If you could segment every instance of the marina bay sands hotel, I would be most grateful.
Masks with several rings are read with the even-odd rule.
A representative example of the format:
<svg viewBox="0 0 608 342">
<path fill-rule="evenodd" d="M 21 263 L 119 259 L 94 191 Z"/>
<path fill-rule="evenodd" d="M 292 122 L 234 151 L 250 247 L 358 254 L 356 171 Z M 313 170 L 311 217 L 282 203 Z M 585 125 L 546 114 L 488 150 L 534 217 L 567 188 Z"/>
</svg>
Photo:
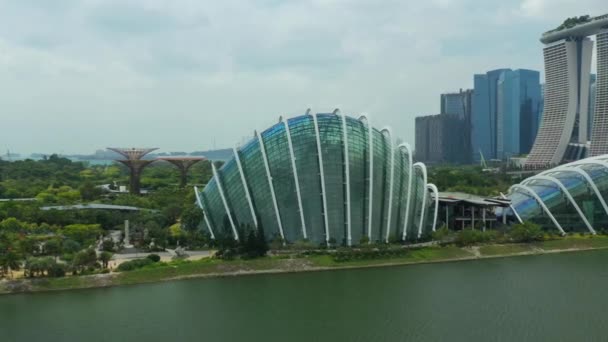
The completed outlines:
<svg viewBox="0 0 608 342">
<path fill-rule="evenodd" d="M 546 45 L 544 49 L 545 77 L 545 100 L 542 121 L 535 142 L 526 162 L 526 168 L 545 168 L 565 162 L 608 153 L 608 14 L 592 18 L 584 17 L 569 19 L 556 29 L 544 33 L 540 40 Z M 588 103 L 593 45 L 593 41 L 588 37 L 596 35 L 597 67 L 595 110 L 593 114 L 591 136 L 588 136 Z"/>
</svg>

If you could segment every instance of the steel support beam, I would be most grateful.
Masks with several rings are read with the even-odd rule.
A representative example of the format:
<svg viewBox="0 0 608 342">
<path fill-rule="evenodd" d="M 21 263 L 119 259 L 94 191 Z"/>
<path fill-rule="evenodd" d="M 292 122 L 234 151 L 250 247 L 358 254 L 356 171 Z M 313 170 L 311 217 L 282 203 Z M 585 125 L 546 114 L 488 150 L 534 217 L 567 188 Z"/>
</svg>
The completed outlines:
<svg viewBox="0 0 608 342">
<path fill-rule="evenodd" d="M 346 203 L 346 214 L 347 236 L 347 245 L 350 246 L 352 245 L 352 235 L 351 212 L 350 173 L 349 153 L 348 136 L 347 131 L 348 133 L 347 119 L 345 115 L 341 115 L 342 121 L 343 138 L 344 156 L 344 168 Z"/>
<path fill-rule="evenodd" d="M 432 230 L 434 233 L 436 230 L 436 225 L 438 216 L 439 204 L 439 193 L 438 189 L 434 184 L 430 183 L 427 183 L 427 188 L 431 190 L 433 192 L 435 205 L 434 217 L 433 221 Z"/>
<path fill-rule="evenodd" d="M 194 189 L 196 198 L 198 205 L 201 209 L 203 212 L 205 222 L 208 229 L 210 233 L 211 238 L 215 240 L 215 236 L 211 225 L 208 219 L 208 215 L 206 210 L 205 209 L 197 187 L 195 185 Z"/>
<path fill-rule="evenodd" d="M 253 204 L 250 192 L 242 166 L 239 154 L 236 148 L 233 148 L 233 151 L 235 159 L 239 172 L 242 183 L 250 211 L 256 230 L 258 227 L 258 223 L 257 218 Z"/>
<path fill-rule="evenodd" d="M 320 137 L 319 127 L 317 117 L 318 114 L 310 114 L 312 115 L 315 132 L 316 136 L 316 140 L 318 155 L 319 169 L 321 181 L 322 198 L 323 208 L 323 212 L 325 228 L 326 238 L 326 244 L 329 246 L 330 237 L 329 230 L 327 202 L 326 190 L 325 181 L 323 161 L 322 152 L 322 147 Z"/>
<path fill-rule="evenodd" d="M 299 211 L 301 222 L 301 226 L 303 237 L 304 239 L 308 239 L 307 235 L 306 226 L 303 207 L 301 196 L 298 173 L 296 164 L 296 160 L 292 142 L 290 130 L 287 118 L 286 120 L 283 121 L 287 137 L 288 145 L 290 153 L 291 164 L 293 173 L 297 197 Z"/>
<path fill-rule="evenodd" d="M 511 192 L 518 189 L 530 196 L 534 198 L 541 207 L 545 213 L 549 216 L 551 220 L 562 235 L 566 234 L 564 230 L 540 197 L 535 193 L 533 189 L 532 189 L 527 186 L 519 184 L 515 184 L 508 190 Z"/>
<path fill-rule="evenodd" d="M 283 241 L 283 244 L 285 244 L 285 238 L 279 210 L 272 178 L 270 170 L 266 152 L 265 147 L 262 136 L 256 130 L 255 134 L 258 140 L 262 154 L 263 160 L 270 189 L 272 200 L 279 229 L 279 232 Z"/>
<path fill-rule="evenodd" d="M 368 137 L 369 171 L 368 196 L 369 196 L 368 201 L 368 243 L 372 244 L 372 227 L 373 223 L 372 219 L 373 209 L 373 170 L 374 166 L 373 161 L 373 156 L 374 152 L 373 147 L 373 128 L 369 119 L 366 114 L 361 114 L 358 120 L 364 119 L 367 125 L 368 129 Z"/>
<path fill-rule="evenodd" d="M 422 235 L 422 231 L 424 222 L 426 206 L 427 190 L 427 172 L 425 164 L 421 163 L 422 162 L 418 162 L 414 164 L 414 168 L 419 168 L 421 171 L 423 178 L 423 189 L 422 204 L 421 215 L 419 223 L 418 232 L 417 238 L 420 238 Z"/>
<path fill-rule="evenodd" d="M 391 160 L 390 165 L 391 171 L 390 169 L 389 188 L 389 197 L 388 206 L 386 231 L 385 242 L 388 243 L 389 241 L 389 237 L 391 224 L 393 201 L 394 175 L 394 170 L 395 156 L 394 145 L 393 141 L 390 127 L 384 127 L 381 132 L 388 135 L 390 146 Z"/>
<path fill-rule="evenodd" d="M 547 181 L 556 185 L 557 185 L 560 190 L 565 194 L 569 201 L 573 206 L 591 233 L 595 235 L 596 232 L 580 208 L 568 190 L 563 184 L 560 180 L 554 177 L 546 175 L 538 175 L 527 179 L 523 183 L 524 185 L 534 180 L 542 180 Z"/>
<path fill-rule="evenodd" d="M 410 208 L 411 199 L 412 195 L 412 189 L 413 171 L 414 173 L 413 164 L 413 158 L 410 145 L 406 143 L 399 144 L 399 148 L 402 152 L 405 148 L 408 158 L 408 186 L 406 203 L 404 227 L 403 228 L 402 241 L 406 239 L 409 220 Z"/>
</svg>

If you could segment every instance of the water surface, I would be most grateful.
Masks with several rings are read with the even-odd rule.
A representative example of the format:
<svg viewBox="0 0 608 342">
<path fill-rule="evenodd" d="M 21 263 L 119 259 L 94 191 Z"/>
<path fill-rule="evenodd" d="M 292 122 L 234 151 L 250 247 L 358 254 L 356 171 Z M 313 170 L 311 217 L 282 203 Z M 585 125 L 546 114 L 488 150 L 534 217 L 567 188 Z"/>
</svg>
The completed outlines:
<svg viewBox="0 0 608 342">
<path fill-rule="evenodd" d="M 309 273 L 202 279 L 123 287 L 36 294 L 0 296 L 0 341 L 312 341 L 604 341 L 608 339 L 608 251 L 587 252 L 410 266 Z"/>
</svg>

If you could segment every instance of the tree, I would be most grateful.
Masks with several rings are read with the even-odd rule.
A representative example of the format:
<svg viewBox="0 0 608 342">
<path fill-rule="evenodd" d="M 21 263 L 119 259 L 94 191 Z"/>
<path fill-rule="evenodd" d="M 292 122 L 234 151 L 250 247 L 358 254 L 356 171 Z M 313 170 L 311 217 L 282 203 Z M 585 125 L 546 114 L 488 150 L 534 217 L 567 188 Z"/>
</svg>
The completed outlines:
<svg viewBox="0 0 608 342">
<path fill-rule="evenodd" d="M 95 249 L 89 248 L 76 253 L 72 262 L 75 269 L 81 272 L 85 267 L 90 266 L 94 266 L 97 260 Z"/>
<path fill-rule="evenodd" d="M 52 239 L 45 242 L 43 248 L 45 254 L 54 256 L 55 260 L 57 260 L 57 256 L 61 254 L 62 252 L 62 245 L 59 239 Z"/>
<path fill-rule="evenodd" d="M 181 220 L 182 226 L 186 230 L 191 232 L 196 230 L 203 219 L 203 214 L 202 210 L 198 207 L 193 205 L 190 205 L 185 208 L 181 216 Z"/>
<path fill-rule="evenodd" d="M 77 242 L 71 239 L 66 239 L 62 244 L 62 249 L 64 253 L 70 253 L 70 254 L 78 252 L 81 248 L 81 245 Z"/>
<path fill-rule="evenodd" d="M 19 254 L 15 251 L 9 248 L 0 254 L 0 268 L 2 268 L 4 274 L 9 274 L 11 279 L 13 276 L 13 271 L 19 271 L 21 264 L 21 258 Z"/>
<path fill-rule="evenodd" d="M 107 251 L 103 251 L 99 256 L 98 258 L 101 262 L 104 269 L 108 267 L 108 264 L 111 259 L 112 259 L 113 255 L 113 253 Z"/>
<path fill-rule="evenodd" d="M 101 190 L 99 188 L 95 187 L 93 183 L 89 180 L 87 180 L 80 186 L 79 191 L 81 196 L 83 200 L 87 201 L 91 201 L 96 199 L 101 194 Z"/>
<path fill-rule="evenodd" d="M 68 238 L 76 241 L 83 245 L 87 245 L 93 242 L 102 232 L 101 228 L 99 224 L 73 224 L 63 227 L 62 233 Z"/>
</svg>

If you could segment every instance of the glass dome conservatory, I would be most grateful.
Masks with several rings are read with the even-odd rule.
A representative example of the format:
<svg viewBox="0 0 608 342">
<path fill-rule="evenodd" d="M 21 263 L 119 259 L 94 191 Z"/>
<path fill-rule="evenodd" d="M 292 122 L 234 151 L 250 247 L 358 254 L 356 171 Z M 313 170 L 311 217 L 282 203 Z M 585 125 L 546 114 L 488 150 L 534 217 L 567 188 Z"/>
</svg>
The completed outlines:
<svg viewBox="0 0 608 342">
<path fill-rule="evenodd" d="M 512 201 L 511 209 L 506 211 L 508 216 L 515 221 L 522 221 L 527 220 L 541 225 L 546 229 L 555 229 L 562 234 L 570 232 L 588 232 L 594 234 L 599 230 L 604 230 L 608 228 L 608 206 L 606 202 L 608 198 L 608 154 L 581 160 L 566 164 L 543 172 L 511 187 L 509 195 Z"/>
<path fill-rule="evenodd" d="M 205 213 L 205 225 L 212 238 L 231 237 L 237 240 L 252 230 L 262 230 L 267 240 L 280 239 L 285 242 L 308 241 L 317 244 L 355 245 L 365 241 L 382 242 L 419 239 L 433 230 L 436 220 L 430 191 L 436 192 L 436 188 L 427 182 L 425 164 L 412 162 L 412 151 L 407 143 L 396 145 L 389 128 L 379 130 L 372 127 L 369 119 L 364 115 L 357 119 L 343 115 L 338 112 L 311 114 L 309 109 L 305 115 L 284 119 L 261 133 L 255 133 L 252 139 L 239 148 L 233 149 L 233 157 L 219 168 L 212 163 L 213 177 L 202 191 L 195 188 L 198 204 Z"/>
</svg>

